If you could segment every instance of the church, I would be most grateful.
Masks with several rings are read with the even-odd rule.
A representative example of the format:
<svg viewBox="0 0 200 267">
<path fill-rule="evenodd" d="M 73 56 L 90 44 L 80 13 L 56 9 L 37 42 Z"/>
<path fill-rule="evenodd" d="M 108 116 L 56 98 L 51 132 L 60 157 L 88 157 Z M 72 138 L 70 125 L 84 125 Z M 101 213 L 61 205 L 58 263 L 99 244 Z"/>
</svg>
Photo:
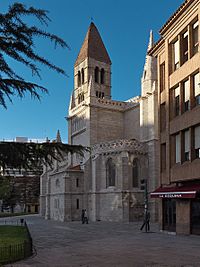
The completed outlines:
<svg viewBox="0 0 200 267">
<path fill-rule="evenodd" d="M 144 212 L 144 205 L 150 211 L 152 220 L 156 220 L 157 216 L 156 200 L 149 198 L 149 192 L 154 191 L 157 186 L 159 165 L 158 146 L 157 66 L 156 58 L 147 54 L 153 46 L 153 35 L 151 31 L 145 62 L 143 74 L 141 80 L 141 96 L 136 96 L 126 101 L 114 101 L 111 96 L 111 60 L 97 28 L 93 22 L 90 25 L 74 66 L 74 88 L 71 96 L 67 118 L 68 128 L 68 144 L 90 146 L 91 152 L 86 152 L 83 158 L 78 155 L 66 155 L 62 162 L 55 162 L 53 169 L 46 168 L 41 176 L 40 213 L 47 219 L 63 221 L 74 221 L 81 220 L 81 209 L 86 209 L 90 221 L 107 221 L 128 222 L 142 220 Z M 58 131 L 57 141 L 62 141 Z"/>
</svg>

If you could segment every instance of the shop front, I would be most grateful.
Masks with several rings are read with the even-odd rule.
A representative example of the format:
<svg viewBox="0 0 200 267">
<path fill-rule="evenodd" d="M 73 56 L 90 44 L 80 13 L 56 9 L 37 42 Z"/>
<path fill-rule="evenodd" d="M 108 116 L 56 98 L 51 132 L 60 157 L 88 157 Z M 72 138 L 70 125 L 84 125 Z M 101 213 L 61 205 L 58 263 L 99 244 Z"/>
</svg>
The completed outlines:
<svg viewBox="0 0 200 267">
<path fill-rule="evenodd" d="M 151 193 L 151 197 L 160 199 L 159 203 L 160 209 L 159 219 L 160 225 L 162 230 L 170 232 L 174 232 L 178 234 L 200 234 L 200 184 L 187 184 L 187 185 L 164 187 L 160 187 Z"/>
</svg>

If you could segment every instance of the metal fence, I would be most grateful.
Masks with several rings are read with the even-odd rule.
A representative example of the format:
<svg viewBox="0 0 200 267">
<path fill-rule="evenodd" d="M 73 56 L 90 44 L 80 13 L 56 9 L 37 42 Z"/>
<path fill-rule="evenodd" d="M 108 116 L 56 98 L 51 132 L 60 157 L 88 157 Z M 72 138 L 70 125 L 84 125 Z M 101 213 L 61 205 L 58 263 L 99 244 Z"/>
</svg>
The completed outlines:
<svg viewBox="0 0 200 267">
<path fill-rule="evenodd" d="M 17 244 L 2 246 L 0 244 L 0 264 L 3 263 L 9 263 L 23 259 L 28 257 L 32 255 L 33 251 L 32 240 L 29 230 L 25 221 L 26 220 L 20 219 L 22 220 L 10 221 L 1 221 L 0 224 L 8 225 L 12 225 L 25 226 L 27 231 L 27 240 L 24 241 Z"/>
</svg>

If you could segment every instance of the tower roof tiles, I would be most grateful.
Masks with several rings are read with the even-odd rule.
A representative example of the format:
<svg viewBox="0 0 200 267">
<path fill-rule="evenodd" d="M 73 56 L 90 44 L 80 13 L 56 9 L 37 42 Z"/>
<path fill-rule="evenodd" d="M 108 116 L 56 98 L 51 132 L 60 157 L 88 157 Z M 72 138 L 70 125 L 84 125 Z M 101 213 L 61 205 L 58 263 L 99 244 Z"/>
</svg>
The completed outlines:
<svg viewBox="0 0 200 267">
<path fill-rule="evenodd" d="M 75 67 L 76 66 L 86 59 L 88 57 L 95 59 L 95 60 L 109 64 L 111 64 L 111 61 L 107 51 L 102 40 L 98 30 L 93 22 L 91 22 L 82 46 L 75 63 Z"/>
</svg>

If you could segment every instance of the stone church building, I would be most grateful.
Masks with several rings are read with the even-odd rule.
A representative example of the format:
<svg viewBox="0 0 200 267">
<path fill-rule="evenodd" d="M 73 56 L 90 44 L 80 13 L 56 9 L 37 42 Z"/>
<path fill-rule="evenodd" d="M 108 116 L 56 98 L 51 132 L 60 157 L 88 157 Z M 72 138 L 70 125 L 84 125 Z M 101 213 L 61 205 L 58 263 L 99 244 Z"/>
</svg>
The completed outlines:
<svg viewBox="0 0 200 267">
<path fill-rule="evenodd" d="M 157 72 L 156 59 L 147 53 L 144 69 L 141 81 L 141 95 L 125 101 L 116 101 L 111 98 L 111 60 L 106 49 L 96 26 L 91 23 L 74 66 L 74 87 L 71 97 L 67 119 L 68 123 L 68 140 L 69 144 L 86 146 L 91 148 L 91 153 L 86 152 L 83 158 L 77 155 L 67 155 L 61 163 L 55 162 L 54 169 L 46 169 L 41 177 L 41 215 L 48 219 L 66 221 L 81 220 L 81 209 L 87 209 L 88 216 L 90 221 L 121 221 L 126 222 L 140 220 L 143 216 L 144 209 L 145 183 L 149 192 L 153 191 L 157 185 L 158 168 L 159 162 L 158 158 L 157 113 Z M 157 216 L 155 200 L 149 198 L 148 205 L 152 220 Z M 148 51 L 153 47 L 153 36 L 151 31 Z M 59 132 L 56 141 L 60 141 Z"/>
</svg>

